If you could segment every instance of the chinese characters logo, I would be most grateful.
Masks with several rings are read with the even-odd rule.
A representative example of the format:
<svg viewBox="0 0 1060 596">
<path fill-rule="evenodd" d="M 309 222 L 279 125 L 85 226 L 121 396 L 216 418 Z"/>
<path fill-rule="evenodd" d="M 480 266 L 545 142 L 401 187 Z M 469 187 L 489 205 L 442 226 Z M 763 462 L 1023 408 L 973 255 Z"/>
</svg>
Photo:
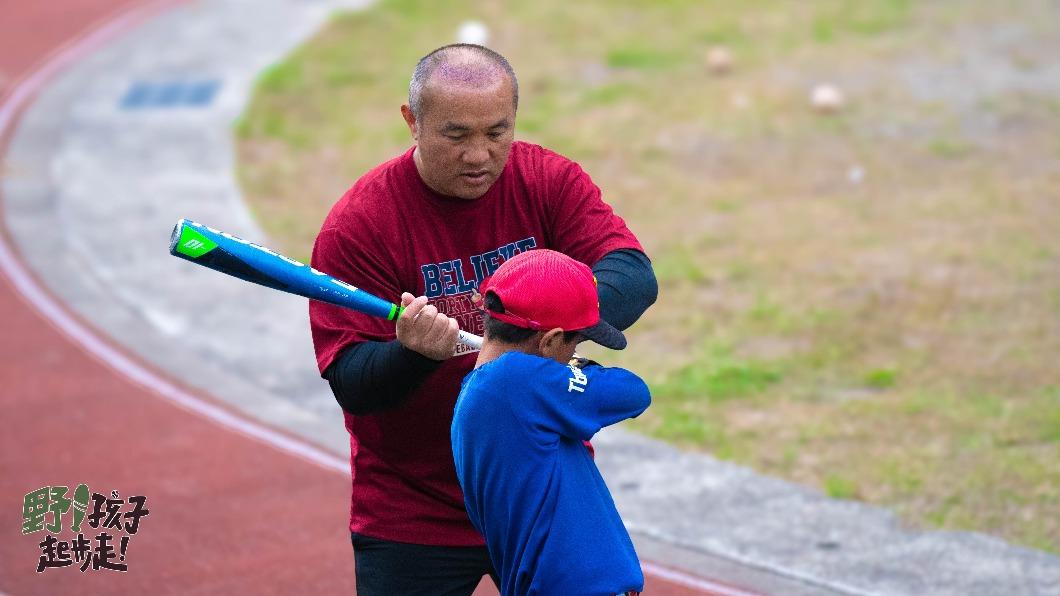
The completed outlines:
<svg viewBox="0 0 1060 596">
<path fill-rule="evenodd" d="M 99 493 L 90 493 L 87 484 L 79 484 L 70 498 L 68 486 L 46 486 L 27 494 L 24 499 L 22 535 L 48 530 L 46 536 L 39 544 L 41 553 L 36 572 L 41 573 L 48 569 L 80 564 L 80 571 L 103 569 L 124 572 L 128 572 L 127 553 L 131 538 L 138 532 L 141 518 L 151 513 L 146 507 L 147 496 L 131 496 L 126 499 L 120 498 L 118 491 L 112 490 L 109 498 Z M 77 536 L 69 540 L 59 540 L 56 536 L 63 531 L 63 516 L 72 512 L 70 531 Z M 91 531 L 100 530 L 93 539 L 87 539 L 81 525 L 86 522 Z"/>
</svg>

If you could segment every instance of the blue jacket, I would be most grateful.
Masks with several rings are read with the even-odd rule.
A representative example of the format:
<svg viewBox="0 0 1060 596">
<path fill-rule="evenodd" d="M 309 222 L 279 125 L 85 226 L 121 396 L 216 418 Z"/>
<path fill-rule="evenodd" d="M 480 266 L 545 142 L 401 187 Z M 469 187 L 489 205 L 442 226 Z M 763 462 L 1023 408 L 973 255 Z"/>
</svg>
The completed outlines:
<svg viewBox="0 0 1060 596">
<path fill-rule="evenodd" d="M 625 369 L 590 366 L 582 370 L 552 360 L 511 351 L 466 375 L 456 404 L 451 434 L 456 469 L 471 523 L 484 535 L 492 562 L 500 578 L 502 594 L 583 595 L 620 593 L 643 588 L 643 576 L 635 550 L 607 487 L 582 440 L 590 440 L 601 428 L 640 414 L 650 405 L 650 391 L 641 379 Z"/>
</svg>

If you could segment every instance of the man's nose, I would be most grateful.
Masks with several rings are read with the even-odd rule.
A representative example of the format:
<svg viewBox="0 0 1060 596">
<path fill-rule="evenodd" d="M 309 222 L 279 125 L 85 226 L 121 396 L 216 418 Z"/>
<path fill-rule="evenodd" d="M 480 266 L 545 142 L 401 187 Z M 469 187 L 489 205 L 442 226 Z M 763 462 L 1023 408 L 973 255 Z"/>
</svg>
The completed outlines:
<svg viewBox="0 0 1060 596">
<path fill-rule="evenodd" d="M 481 141 L 472 141 L 461 155 L 462 160 L 466 163 L 476 165 L 486 163 L 489 159 L 489 151 L 485 142 Z"/>
</svg>

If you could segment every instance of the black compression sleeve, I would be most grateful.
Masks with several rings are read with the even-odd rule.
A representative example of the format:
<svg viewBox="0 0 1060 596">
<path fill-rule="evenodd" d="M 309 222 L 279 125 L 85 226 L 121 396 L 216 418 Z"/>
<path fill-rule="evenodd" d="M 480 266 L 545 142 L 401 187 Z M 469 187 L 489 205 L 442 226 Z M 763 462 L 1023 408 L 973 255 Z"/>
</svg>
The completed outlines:
<svg viewBox="0 0 1060 596">
<path fill-rule="evenodd" d="M 600 304 L 601 318 L 620 330 L 628 328 L 656 301 L 658 294 L 658 285 L 649 259 L 644 253 L 633 249 L 620 249 L 606 254 L 591 268 L 597 279 Z"/>
<path fill-rule="evenodd" d="M 353 415 L 366 415 L 396 408 L 428 375 L 442 364 L 404 347 L 396 340 L 388 342 L 365 342 L 354 344 L 344 350 L 324 372 L 323 377 L 328 380 L 336 400 L 343 409 Z"/>
</svg>

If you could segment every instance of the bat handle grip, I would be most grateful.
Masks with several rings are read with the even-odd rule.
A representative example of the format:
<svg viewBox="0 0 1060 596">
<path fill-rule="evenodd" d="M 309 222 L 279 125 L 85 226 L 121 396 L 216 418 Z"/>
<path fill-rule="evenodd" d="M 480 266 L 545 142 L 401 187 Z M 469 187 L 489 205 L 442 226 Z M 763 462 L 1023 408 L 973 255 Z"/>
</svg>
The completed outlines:
<svg viewBox="0 0 1060 596">
<path fill-rule="evenodd" d="M 482 345 L 483 338 L 479 336 L 460 329 L 457 338 L 458 342 L 473 348 L 480 349 Z M 397 307 L 396 314 L 392 317 L 395 321 L 401 314 L 405 310 L 404 307 Z"/>
<path fill-rule="evenodd" d="M 483 338 L 477 335 L 472 334 L 461 329 L 458 333 L 458 342 L 476 349 L 481 349 L 482 346 Z"/>
</svg>

